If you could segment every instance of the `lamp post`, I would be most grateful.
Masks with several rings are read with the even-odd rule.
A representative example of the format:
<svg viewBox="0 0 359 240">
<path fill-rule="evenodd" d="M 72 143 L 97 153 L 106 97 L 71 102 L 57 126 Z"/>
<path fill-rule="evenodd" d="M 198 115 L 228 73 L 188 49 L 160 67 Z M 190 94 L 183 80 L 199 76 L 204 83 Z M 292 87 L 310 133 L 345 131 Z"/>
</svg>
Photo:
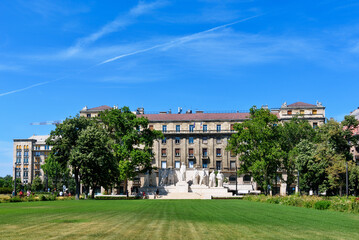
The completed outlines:
<svg viewBox="0 0 359 240">
<path fill-rule="evenodd" d="M 348 200 L 349 191 L 348 186 L 348 161 L 346 161 L 346 194 Z"/>
<path fill-rule="evenodd" d="M 301 195 L 300 184 L 300 177 L 299 179 L 300 172 L 298 168 L 297 173 L 297 183 L 298 191 L 299 195 Z"/>
<path fill-rule="evenodd" d="M 238 188 L 237 190 L 238 186 L 238 181 L 237 176 L 238 178 L 237 173 L 237 163 L 236 166 L 236 195 L 238 195 Z"/>
<path fill-rule="evenodd" d="M 16 186 L 17 188 L 16 184 L 16 181 L 17 169 L 15 165 L 15 171 L 14 184 L 14 196 L 16 196 Z"/>
</svg>

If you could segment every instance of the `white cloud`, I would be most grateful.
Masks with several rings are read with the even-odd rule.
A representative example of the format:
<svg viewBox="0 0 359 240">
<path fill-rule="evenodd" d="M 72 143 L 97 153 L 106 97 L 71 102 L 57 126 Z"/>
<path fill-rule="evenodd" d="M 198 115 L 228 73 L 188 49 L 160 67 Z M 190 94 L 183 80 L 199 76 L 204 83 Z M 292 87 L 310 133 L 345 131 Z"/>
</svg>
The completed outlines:
<svg viewBox="0 0 359 240">
<path fill-rule="evenodd" d="M 136 18 L 140 16 L 148 13 L 155 9 L 159 8 L 165 5 L 165 1 L 158 1 L 147 3 L 141 1 L 124 16 L 118 16 L 117 18 L 101 27 L 99 30 L 85 37 L 81 38 L 77 40 L 75 45 L 72 46 L 66 50 L 62 54 L 63 56 L 68 57 L 72 56 L 80 52 L 84 48 L 100 39 L 109 34 L 115 32 L 119 31 L 120 29 L 130 25 L 134 22 Z"/>
</svg>

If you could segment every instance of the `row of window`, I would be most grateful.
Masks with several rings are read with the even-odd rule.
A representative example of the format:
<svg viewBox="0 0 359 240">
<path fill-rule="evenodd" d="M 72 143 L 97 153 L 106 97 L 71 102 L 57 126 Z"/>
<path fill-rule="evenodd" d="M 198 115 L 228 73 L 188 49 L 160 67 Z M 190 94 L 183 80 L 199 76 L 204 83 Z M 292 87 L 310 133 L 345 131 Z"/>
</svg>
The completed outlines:
<svg viewBox="0 0 359 240">
<path fill-rule="evenodd" d="M 314 115 L 318 114 L 318 111 L 313 109 L 312 112 L 313 116 Z M 305 112 L 304 110 L 300 110 L 299 112 L 302 116 L 303 114 L 304 116 Z M 292 115 L 293 111 L 292 113 L 292 110 L 288 110 L 287 113 L 288 115 Z"/>
<path fill-rule="evenodd" d="M 199 130 L 203 130 L 201 131 L 206 132 L 208 131 L 208 127 L 205 123 L 204 125 L 200 124 Z M 195 122 L 194 124 L 190 124 L 188 128 L 190 133 L 194 131 L 196 127 Z M 176 128 L 176 132 L 181 132 L 181 125 L 176 125 L 175 130 Z M 216 131 L 219 132 L 221 131 L 221 124 L 217 124 L 216 127 Z M 167 125 L 162 125 L 162 132 L 167 132 Z M 235 125 L 231 124 L 230 126 L 230 130 L 232 131 L 234 130 L 233 126 Z M 152 130 L 153 130 L 153 125 L 149 125 L 149 129 Z"/>
<path fill-rule="evenodd" d="M 202 157 L 208 157 L 208 149 L 206 148 L 202 148 Z M 218 157 L 222 156 L 222 149 L 220 148 L 216 148 L 216 156 Z M 161 155 L 162 157 L 166 157 L 167 155 L 167 150 L 166 148 L 162 148 L 161 151 Z M 188 152 L 189 157 L 193 157 L 194 155 L 194 149 L 189 147 Z M 176 148 L 175 151 L 175 155 L 176 157 L 180 156 L 181 149 L 180 148 Z M 231 150 L 231 157 L 235 157 L 236 156 Z"/>
<path fill-rule="evenodd" d="M 21 150 L 22 148 L 22 146 L 21 145 L 17 145 L 16 148 L 17 150 Z M 25 145 L 23 146 L 24 150 L 28 150 L 29 148 L 29 146 L 27 145 Z"/>
<path fill-rule="evenodd" d="M 175 137 L 175 144 L 180 144 L 181 140 L 181 138 L 179 137 Z M 194 142 L 194 138 L 193 137 L 189 137 L 188 139 L 188 143 L 191 144 L 195 143 Z M 208 138 L 207 137 L 203 137 L 202 139 L 202 143 L 205 144 L 209 143 L 208 142 Z M 218 144 L 222 143 L 222 138 L 218 137 L 220 138 L 216 138 L 216 143 Z M 162 139 L 162 144 L 166 144 L 167 143 L 167 139 L 166 137 Z"/>
<path fill-rule="evenodd" d="M 221 170 L 222 168 L 222 161 L 216 161 L 216 168 L 217 170 Z M 209 161 L 207 160 L 203 160 L 202 163 L 202 168 L 208 168 Z M 236 161 L 230 161 L 230 169 L 236 169 Z M 194 168 L 194 160 L 189 160 L 188 163 L 188 168 Z M 167 161 L 161 161 L 161 168 L 167 168 Z M 181 165 L 180 161 L 175 161 L 175 168 L 178 169 L 179 169 Z"/>
</svg>

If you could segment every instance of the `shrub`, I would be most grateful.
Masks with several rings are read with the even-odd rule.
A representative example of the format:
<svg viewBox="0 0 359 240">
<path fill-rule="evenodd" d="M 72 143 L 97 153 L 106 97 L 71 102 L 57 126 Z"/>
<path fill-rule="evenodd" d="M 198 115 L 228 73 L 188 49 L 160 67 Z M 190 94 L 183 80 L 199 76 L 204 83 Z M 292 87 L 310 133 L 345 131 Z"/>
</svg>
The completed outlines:
<svg viewBox="0 0 359 240">
<path fill-rule="evenodd" d="M 141 196 L 129 196 L 128 198 L 125 196 L 95 196 L 95 199 L 98 200 L 128 200 L 141 199 Z"/>
<path fill-rule="evenodd" d="M 13 190 L 11 187 L 0 187 L 0 194 L 11 194 Z"/>
<path fill-rule="evenodd" d="M 320 210 L 324 210 L 329 209 L 330 205 L 331 205 L 331 201 L 327 200 L 321 200 L 323 201 L 319 201 L 314 204 L 314 208 Z"/>
<path fill-rule="evenodd" d="M 22 202 L 22 199 L 20 197 L 16 196 L 14 198 L 13 196 L 10 200 L 10 202 Z"/>
</svg>

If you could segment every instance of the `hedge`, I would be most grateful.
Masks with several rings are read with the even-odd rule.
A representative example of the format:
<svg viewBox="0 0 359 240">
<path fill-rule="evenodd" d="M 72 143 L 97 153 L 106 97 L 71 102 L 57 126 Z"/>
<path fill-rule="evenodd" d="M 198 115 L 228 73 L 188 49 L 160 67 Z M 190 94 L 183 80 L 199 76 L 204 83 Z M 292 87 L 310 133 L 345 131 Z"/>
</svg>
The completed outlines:
<svg viewBox="0 0 359 240">
<path fill-rule="evenodd" d="M 320 210 L 330 210 L 344 212 L 359 213 L 359 198 L 353 197 L 349 197 L 349 200 L 345 197 L 335 197 L 303 196 L 296 195 L 286 196 L 281 196 L 247 195 L 242 199 L 257 202 L 262 202 L 274 204 L 278 204 L 290 206 L 303 207 L 308 208 L 312 208 Z"/>
<path fill-rule="evenodd" d="M 94 197 L 96 198 L 94 199 L 99 200 L 130 200 L 141 199 L 141 197 L 139 196 L 128 196 L 130 197 L 122 196 L 103 196 L 99 195 Z"/>
<path fill-rule="evenodd" d="M 11 187 L 0 187 L 0 194 L 11 194 L 13 190 Z"/>
</svg>

